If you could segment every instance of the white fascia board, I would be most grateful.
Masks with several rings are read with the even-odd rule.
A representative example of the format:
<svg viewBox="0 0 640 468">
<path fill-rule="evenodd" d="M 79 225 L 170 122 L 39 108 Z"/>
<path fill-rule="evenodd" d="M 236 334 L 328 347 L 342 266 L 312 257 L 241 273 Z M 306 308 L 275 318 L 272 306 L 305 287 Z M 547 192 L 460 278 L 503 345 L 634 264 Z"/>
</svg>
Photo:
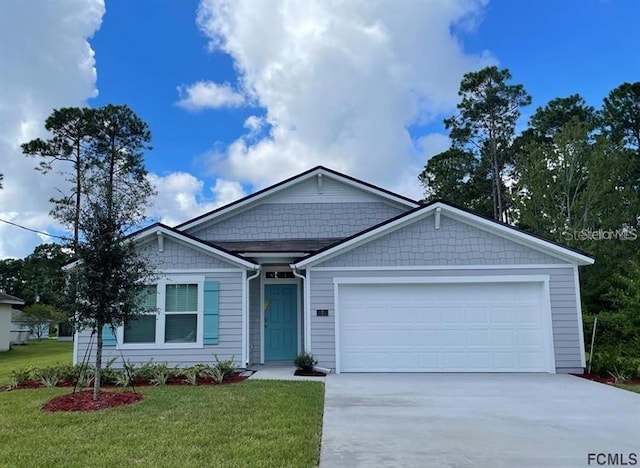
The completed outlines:
<svg viewBox="0 0 640 468">
<path fill-rule="evenodd" d="M 131 241 L 136 242 L 144 242 L 149 236 L 157 236 L 157 233 L 160 232 L 168 237 L 200 250 L 208 254 L 212 254 L 222 258 L 229 262 L 239 266 L 253 270 L 257 269 L 258 265 L 229 254 L 212 246 L 197 241 L 189 237 L 180 234 L 161 226 L 157 226 L 157 227 L 141 234 L 135 235 L 131 238 Z"/>
<path fill-rule="evenodd" d="M 224 216 L 237 211 L 241 211 L 261 200 L 300 183 L 306 180 L 316 177 L 320 174 L 324 177 L 332 178 L 355 188 L 366 191 L 382 198 L 409 208 L 416 208 L 419 204 L 410 202 L 403 198 L 383 191 L 341 176 L 338 174 L 319 168 L 318 169 L 298 177 L 292 179 L 285 183 L 277 184 L 273 188 L 255 196 L 249 195 L 243 200 L 231 204 L 218 210 L 214 213 L 183 225 L 177 228 L 181 231 L 189 230 L 196 226 L 207 223 L 214 219 L 220 218 Z"/>
<path fill-rule="evenodd" d="M 411 213 L 347 241 L 323 252 L 316 256 L 312 256 L 295 264 L 295 268 L 304 268 L 310 265 L 312 266 L 337 254 L 356 247 L 409 224 L 416 220 L 433 214 L 439 207 L 442 212 L 453 219 L 470 224 L 481 229 L 555 257 L 560 258 L 572 264 L 583 265 L 589 265 L 594 263 L 594 259 L 517 230 L 513 229 L 453 207 L 443 203 L 438 202 L 423 209 L 417 210 Z"/>
</svg>

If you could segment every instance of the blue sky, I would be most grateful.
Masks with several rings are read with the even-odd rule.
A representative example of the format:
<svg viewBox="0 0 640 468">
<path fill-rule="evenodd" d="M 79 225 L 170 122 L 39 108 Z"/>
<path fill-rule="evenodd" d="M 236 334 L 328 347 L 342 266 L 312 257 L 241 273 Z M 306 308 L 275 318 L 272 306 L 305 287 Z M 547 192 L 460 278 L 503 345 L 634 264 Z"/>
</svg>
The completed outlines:
<svg viewBox="0 0 640 468">
<path fill-rule="evenodd" d="M 48 232 L 63 232 L 48 215 L 48 198 L 65 183 L 60 177 L 45 178 L 32 170 L 34 163 L 19 154 L 19 143 L 43 134 L 42 124 L 52 107 L 84 105 L 128 104 L 151 126 L 154 150 L 147 157 L 148 169 L 160 192 L 148 215 L 172 225 L 320 163 L 413 197 L 422 195 L 416 176 L 429 157 L 446 148 L 448 141 L 441 120 L 454 112 L 461 75 L 492 63 L 508 69 L 533 97 L 533 105 L 524 111 L 523 124 L 532 112 L 552 98 L 578 93 L 596 107 L 614 86 L 640 78 L 640 56 L 635 23 L 640 15 L 640 3 L 633 1 L 552 1 L 346 2 L 219 2 L 214 0 L 52 1 L 40 4 L 10 0 L 0 5 L 0 90 L 6 96 L 0 110 L 0 146 L 5 189 L 0 192 L 0 217 Z M 46 238 L 0 224 L 0 257 L 25 255 Z"/>
</svg>

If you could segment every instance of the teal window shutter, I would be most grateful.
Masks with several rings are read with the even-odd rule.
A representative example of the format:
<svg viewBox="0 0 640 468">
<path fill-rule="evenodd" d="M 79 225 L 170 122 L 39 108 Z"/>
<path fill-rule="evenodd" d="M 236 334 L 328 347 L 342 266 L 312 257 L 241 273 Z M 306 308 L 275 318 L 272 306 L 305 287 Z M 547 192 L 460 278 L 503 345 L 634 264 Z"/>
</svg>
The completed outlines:
<svg viewBox="0 0 640 468">
<path fill-rule="evenodd" d="M 105 324 L 103 327 L 102 333 L 103 343 L 103 347 L 115 346 L 116 344 L 116 338 L 110 326 L 111 325 Z"/>
<path fill-rule="evenodd" d="M 218 344 L 219 336 L 219 283 L 215 281 L 206 281 L 204 284 L 204 318 L 203 322 L 204 328 L 204 345 Z"/>
</svg>

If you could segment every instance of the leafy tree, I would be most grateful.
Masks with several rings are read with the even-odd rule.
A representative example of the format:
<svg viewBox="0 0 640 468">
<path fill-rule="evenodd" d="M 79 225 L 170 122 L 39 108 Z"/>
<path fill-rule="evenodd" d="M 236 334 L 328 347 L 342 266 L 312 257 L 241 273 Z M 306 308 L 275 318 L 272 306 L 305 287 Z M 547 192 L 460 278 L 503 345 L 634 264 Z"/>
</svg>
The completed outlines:
<svg viewBox="0 0 640 468">
<path fill-rule="evenodd" d="M 64 321 L 66 318 L 65 314 L 51 305 L 40 303 L 36 303 L 24 307 L 20 315 L 20 323 L 21 323 L 29 327 L 31 331 L 39 340 L 43 338 L 45 331 L 49 329 L 49 326 L 53 323 Z"/>
<path fill-rule="evenodd" d="M 97 346 L 95 361 L 94 399 L 99 398 L 103 343 L 103 329 L 105 325 L 113 329 L 142 312 L 141 301 L 142 283 L 153 276 L 144 259 L 139 257 L 132 243 L 126 240 L 127 231 L 144 221 L 144 211 L 153 192 L 144 164 L 144 153 L 149 149 L 150 133 L 146 124 L 128 107 L 108 105 L 91 114 L 91 128 L 93 133 L 89 137 L 89 150 L 92 155 L 92 164 L 84 169 L 82 175 L 84 191 L 84 200 L 78 222 L 80 236 L 77 248 L 78 263 L 70 271 L 69 287 L 66 291 L 67 301 L 76 315 L 79 328 L 89 327 L 96 332 Z"/>
<path fill-rule="evenodd" d="M 24 297 L 23 290 L 25 282 L 23 276 L 23 271 L 24 261 L 21 259 L 13 259 L 9 258 L 0 260 L 0 290 L 14 296 L 22 298 Z"/>
<path fill-rule="evenodd" d="M 586 127 L 588 131 L 594 130 L 597 124 L 598 117 L 595 108 L 586 104 L 583 98 L 578 94 L 574 94 L 567 97 L 551 99 L 544 107 L 538 107 L 529 122 L 529 128 L 527 131 L 532 133 L 538 141 L 543 141 L 552 137 L 562 131 L 565 125 L 572 121 L 577 121 Z"/>
<path fill-rule="evenodd" d="M 88 142 L 89 136 L 92 131 L 91 126 L 95 122 L 92 116 L 95 110 L 87 108 L 63 108 L 55 109 L 45 122 L 45 129 L 53 135 L 49 140 L 35 139 L 22 145 L 22 150 L 25 155 L 42 158 L 36 169 L 48 174 L 59 163 L 65 163 L 71 165 L 71 169 L 65 172 L 72 187 L 70 193 L 61 192 L 61 198 L 50 200 L 54 205 L 51 214 L 58 220 L 72 228 L 74 234 L 72 247 L 75 253 L 79 239 L 79 220 L 83 193 L 82 174 L 85 168 L 90 165 L 92 155 L 88 150 Z"/>
<path fill-rule="evenodd" d="M 469 152 L 453 148 L 451 148 L 429 159 L 422 172 L 418 177 L 425 190 L 425 201 L 440 199 L 465 207 L 472 209 L 480 213 L 490 216 L 492 212 L 491 183 L 485 176 L 486 172 L 481 166 L 482 162 L 478 160 Z"/>
<path fill-rule="evenodd" d="M 490 66 L 479 71 L 465 74 L 460 85 L 459 95 L 463 98 L 458 105 L 459 115 L 444 120 L 446 128 L 450 130 L 450 136 L 454 148 L 470 152 L 481 161 L 480 167 L 487 171 L 486 176 L 491 182 L 491 195 L 493 202 L 493 218 L 506 221 L 506 207 L 504 196 L 506 190 L 504 182 L 505 172 L 512 158 L 512 143 L 515 136 L 515 126 L 520 114 L 520 109 L 530 104 L 531 98 L 520 84 L 507 84 L 512 77 L 508 70 Z"/>
<path fill-rule="evenodd" d="M 60 299 L 60 291 L 64 290 L 65 282 L 62 267 L 71 260 L 71 255 L 63 246 L 53 243 L 37 245 L 33 252 L 23 260 L 22 274 L 24 285 L 21 298 L 30 303 L 40 302 L 55 305 L 59 303 Z"/>
<path fill-rule="evenodd" d="M 637 153 L 640 158 L 640 81 L 632 83 L 624 83 L 613 90 L 609 94 L 604 100 L 602 111 L 602 120 L 604 125 L 611 133 L 615 139 L 620 139 Z"/>
</svg>

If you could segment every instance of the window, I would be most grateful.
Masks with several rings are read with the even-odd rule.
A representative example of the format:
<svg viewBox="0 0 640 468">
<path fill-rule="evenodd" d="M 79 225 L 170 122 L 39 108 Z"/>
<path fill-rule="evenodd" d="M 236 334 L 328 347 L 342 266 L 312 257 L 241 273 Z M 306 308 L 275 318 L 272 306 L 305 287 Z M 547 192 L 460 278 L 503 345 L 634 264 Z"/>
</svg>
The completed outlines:
<svg viewBox="0 0 640 468">
<path fill-rule="evenodd" d="M 195 343 L 197 336 L 198 310 L 198 284 L 170 284 L 166 286 L 165 303 L 165 324 L 164 343 Z"/>
<path fill-rule="evenodd" d="M 140 343 L 155 343 L 156 339 L 157 303 L 157 285 L 146 285 L 142 292 L 142 306 L 145 310 L 144 315 L 141 315 L 135 319 L 129 321 L 125 324 L 123 334 L 123 343 L 127 344 Z"/>
<path fill-rule="evenodd" d="M 217 295 L 214 301 L 209 301 L 215 304 L 215 317 L 211 318 L 211 312 L 205 307 L 206 285 L 204 277 L 175 275 L 170 277 L 166 277 L 159 281 L 157 285 L 149 285 L 144 288 L 142 301 L 146 312 L 133 320 L 129 320 L 124 326 L 119 328 L 117 343 L 121 343 L 126 348 L 137 348 L 144 349 L 152 347 L 170 347 L 178 348 L 201 347 L 205 344 L 211 344 L 212 339 L 205 339 L 205 328 L 213 322 L 217 340 Z"/>
</svg>

